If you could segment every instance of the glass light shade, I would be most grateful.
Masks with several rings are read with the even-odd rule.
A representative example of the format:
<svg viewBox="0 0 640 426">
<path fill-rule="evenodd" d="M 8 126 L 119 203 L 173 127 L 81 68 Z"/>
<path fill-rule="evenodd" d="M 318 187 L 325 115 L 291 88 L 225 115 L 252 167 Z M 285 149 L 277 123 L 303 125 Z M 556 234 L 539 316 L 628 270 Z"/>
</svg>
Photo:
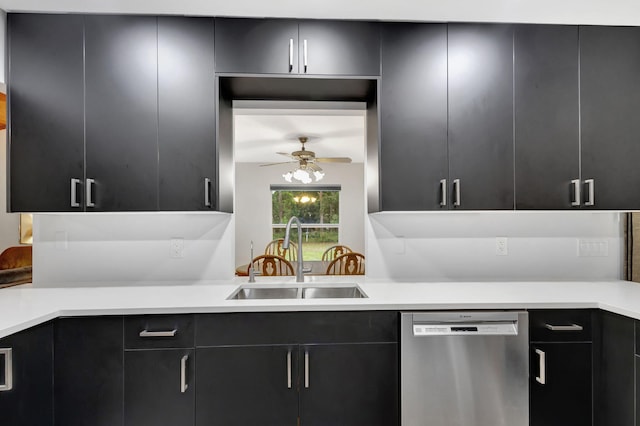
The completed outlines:
<svg viewBox="0 0 640 426">
<path fill-rule="evenodd" d="M 304 184 L 308 184 L 320 180 L 324 177 L 324 173 L 317 171 L 310 172 L 308 169 L 299 167 L 294 170 L 286 173 L 282 175 L 287 182 L 292 183 L 293 179 L 297 180 Z"/>
</svg>

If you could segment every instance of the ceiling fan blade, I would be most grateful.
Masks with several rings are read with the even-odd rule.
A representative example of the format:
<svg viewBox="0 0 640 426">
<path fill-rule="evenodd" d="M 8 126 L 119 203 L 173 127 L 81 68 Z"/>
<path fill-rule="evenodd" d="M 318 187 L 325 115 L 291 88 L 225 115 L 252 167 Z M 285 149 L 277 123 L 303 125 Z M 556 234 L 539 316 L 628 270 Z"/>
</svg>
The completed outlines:
<svg viewBox="0 0 640 426">
<path fill-rule="evenodd" d="M 297 161 L 287 161 L 283 162 L 278 162 L 270 163 L 260 164 L 260 167 L 270 166 L 277 165 L 287 164 L 298 163 Z"/>
<path fill-rule="evenodd" d="M 293 159 L 295 160 L 299 160 L 300 159 L 296 156 L 292 155 L 289 153 L 280 152 L 276 152 L 276 154 L 282 155 Z"/>
<path fill-rule="evenodd" d="M 314 163 L 307 163 L 306 167 L 311 170 L 314 171 L 322 171 L 322 168 L 316 164 Z"/>
<path fill-rule="evenodd" d="M 348 157 L 319 157 L 314 159 L 316 162 L 335 163 L 351 163 L 352 159 Z"/>
</svg>

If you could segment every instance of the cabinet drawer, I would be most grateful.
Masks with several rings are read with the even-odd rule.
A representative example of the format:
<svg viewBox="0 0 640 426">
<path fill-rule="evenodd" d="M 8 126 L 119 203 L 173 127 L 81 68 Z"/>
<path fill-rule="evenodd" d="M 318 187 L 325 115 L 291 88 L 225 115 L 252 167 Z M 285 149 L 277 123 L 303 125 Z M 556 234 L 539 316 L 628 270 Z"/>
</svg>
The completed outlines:
<svg viewBox="0 0 640 426">
<path fill-rule="evenodd" d="M 592 315 L 593 311 L 588 309 L 577 309 L 575 310 L 534 310 L 529 312 L 530 341 L 535 342 L 554 342 L 577 341 L 592 341 Z"/>
<path fill-rule="evenodd" d="M 397 342 L 397 312 L 301 312 L 207 314 L 197 315 L 196 346 L 202 346 L 276 344 L 315 343 Z"/>
<path fill-rule="evenodd" d="M 125 317 L 125 349 L 143 349 L 166 348 L 189 348 L 194 346 L 194 338 L 193 315 L 146 315 L 142 316 L 135 316 Z"/>
</svg>

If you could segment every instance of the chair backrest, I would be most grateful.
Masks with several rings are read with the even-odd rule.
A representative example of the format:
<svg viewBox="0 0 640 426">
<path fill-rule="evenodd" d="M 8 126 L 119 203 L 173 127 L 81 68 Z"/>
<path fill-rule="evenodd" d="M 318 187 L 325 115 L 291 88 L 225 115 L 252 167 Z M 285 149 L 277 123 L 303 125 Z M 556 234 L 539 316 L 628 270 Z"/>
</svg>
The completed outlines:
<svg viewBox="0 0 640 426">
<path fill-rule="evenodd" d="M 351 252 L 340 256 L 333 260 L 328 266 L 326 274 L 329 275 L 365 275 L 365 257 L 361 253 Z"/>
<path fill-rule="evenodd" d="M 15 246 L 5 249 L 0 255 L 0 269 L 11 269 L 32 266 L 32 246 Z"/>
<path fill-rule="evenodd" d="M 322 257 L 322 261 L 331 261 L 340 256 L 347 253 L 353 252 L 348 246 L 342 245 L 335 245 L 330 247 L 323 253 Z"/>
<path fill-rule="evenodd" d="M 247 269 L 248 274 L 252 264 L 253 265 L 254 271 L 262 276 L 277 276 L 294 275 L 294 269 L 292 265 L 289 261 L 282 257 L 274 255 L 261 255 L 254 258 Z"/>
<path fill-rule="evenodd" d="M 267 244 L 265 250 L 265 254 L 279 256 L 284 258 L 290 261 L 297 261 L 297 245 L 291 241 L 290 244 L 289 249 L 284 249 L 282 246 L 284 242 L 284 239 L 276 239 Z"/>
</svg>

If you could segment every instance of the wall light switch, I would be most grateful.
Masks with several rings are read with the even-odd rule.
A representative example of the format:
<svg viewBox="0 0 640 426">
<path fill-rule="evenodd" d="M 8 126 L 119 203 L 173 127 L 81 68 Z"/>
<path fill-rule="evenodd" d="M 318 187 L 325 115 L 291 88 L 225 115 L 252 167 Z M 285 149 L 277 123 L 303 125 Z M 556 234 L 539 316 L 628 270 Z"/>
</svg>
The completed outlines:
<svg viewBox="0 0 640 426">
<path fill-rule="evenodd" d="M 507 256 L 508 254 L 508 241 L 507 237 L 496 237 L 496 255 L 501 256 Z"/>
<path fill-rule="evenodd" d="M 578 239 L 578 257 L 605 257 L 609 256 L 609 250 L 608 241 L 603 239 Z"/>
</svg>

